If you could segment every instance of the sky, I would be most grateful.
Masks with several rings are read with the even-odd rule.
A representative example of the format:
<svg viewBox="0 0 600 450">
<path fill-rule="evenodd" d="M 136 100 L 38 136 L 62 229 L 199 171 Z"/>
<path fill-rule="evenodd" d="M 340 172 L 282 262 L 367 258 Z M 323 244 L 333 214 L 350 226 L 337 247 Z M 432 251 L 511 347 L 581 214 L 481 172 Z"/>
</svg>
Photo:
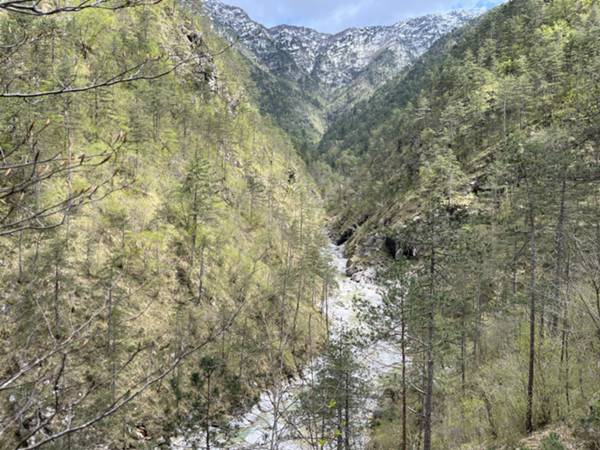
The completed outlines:
<svg viewBox="0 0 600 450">
<path fill-rule="evenodd" d="M 444 12 L 456 9 L 468 9 L 488 7 L 501 3 L 502 0 L 366 0 L 222 0 L 224 3 L 241 7 L 249 14 L 252 19 L 269 27 L 282 24 L 305 26 L 324 32 L 335 33 L 351 27 L 374 25 L 390 25 L 403 19 L 438 12 Z"/>
</svg>

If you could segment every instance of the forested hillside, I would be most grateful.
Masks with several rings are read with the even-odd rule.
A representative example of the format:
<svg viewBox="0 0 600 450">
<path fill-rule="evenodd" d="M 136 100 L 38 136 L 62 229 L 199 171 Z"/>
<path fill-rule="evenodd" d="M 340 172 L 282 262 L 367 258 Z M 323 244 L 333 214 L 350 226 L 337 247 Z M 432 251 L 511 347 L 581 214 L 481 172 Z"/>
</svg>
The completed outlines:
<svg viewBox="0 0 600 450">
<path fill-rule="evenodd" d="M 252 404 L 263 389 L 291 376 L 305 363 L 310 343 L 319 343 L 324 328 L 316 303 L 330 270 L 321 256 L 323 215 L 316 189 L 287 136 L 259 113 L 252 99 L 252 67 L 226 43 L 213 36 L 199 17 L 172 3 L 119 2 L 110 0 L 92 3 L 0 2 L 0 281 L 0 449 L 31 449 L 154 448 L 184 427 L 215 427 Z"/>
<path fill-rule="evenodd" d="M 404 286 L 399 291 L 392 282 L 387 303 L 369 316 L 378 335 L 396 340 L 412 360 L 405 377 L 391 378 L 375 426 L 371 448 L 495 448 L 503 444 L 516 449 L 521 435 L 562 421 L 593 450 L 600 446 L 598 347 L 600 308 L 597 296 L 600 228 L 598 147 L 599 136 L 600 11 L 596 2 L 581 0 L 514 0 L 488 13 L 474 23 L 441 40 L 414 67 L 378 91 L 373 98 L 353 109 L 330 128 L 320 145 L 323 156 L 347 178 L 343 186 L 328 190 L 341 242 L 347 241 L 352 272 L 375 261 L 395 266 L 388 278 Z M 402 434 L 404 421 L 409 436 Z"/>
<path fill-rule="evenodd" d="M 281 25 L 270 28 L 256 22 L 241 8 L 223 3 L 219 0 L 208 0 L 202 3 L 186 1 L 198 12 L 207 16 L 216 31 L 244 54 L 253 68 L 252 77 L 258 88 L 254 91 L 262 112 L 270 117 L 291 136 L 295 144 L 305 158 L 309 158 L 311 150 L 317 145 L 328 126 L 337 115 L 348 109 L 358 101 L 370 97 L 373 91 L 416 60 L 440 37 L 472 20 L 478 12 L 456 11 L 445 14 L 433 14 L 408 19 L 389 26 L 375 26 L 347 29 L 335 34 L 324 33 L 305 27 Z"/>
<path fill-rule="evenodd" d="M 99 450 L 117 449 L 338 450 L 501 450 L 600 450 L 600 7 L 595 0 L 512 0 L 472 20 L 462 12 L 419 18 L 388 27 L 355 28 L 333 36 L 300 27 L 263 27 L 243 11 L 211 0 L 209 15 L 201 2 L 140 0 L 53 1 L 0 0 L 0 449 Z M 331 83 L 327 96 L 316 82 Z M 414 48 L 403 48 L 407 32 Z"/>
</svg>

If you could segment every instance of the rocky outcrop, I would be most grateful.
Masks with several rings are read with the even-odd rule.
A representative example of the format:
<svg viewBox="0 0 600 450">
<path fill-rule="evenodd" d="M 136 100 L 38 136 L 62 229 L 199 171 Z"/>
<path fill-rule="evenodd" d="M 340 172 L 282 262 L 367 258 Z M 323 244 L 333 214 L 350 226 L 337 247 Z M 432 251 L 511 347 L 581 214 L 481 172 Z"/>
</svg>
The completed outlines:
<svg viewBox="0 0 600 450">
<path fill-rule="evenodd" d="M 370 77 L 376 76 L 376 83 L 381 84 L 391 78 L 421 55 L 440 37 L 463 25 L 479 14 L 474 12 L 457 11 L 446 14 L 436 14 L 405 20 L 390 26 L 377 26 L 348 29 L 336 34 L 321 33 L 310 28 L 284 25 L 268 28 L 254 21 L 240 8 L 227 5 L 217 0 L 204 0 L 204 10 L 219 33 L 233 40 L 237 40 L 245 53 L 274 74 L 307 85 L 313 86 L 326 94 L 332 94 L 338 90 L 349 86 L 356 80 L 368 73 Z"/>
</svg>

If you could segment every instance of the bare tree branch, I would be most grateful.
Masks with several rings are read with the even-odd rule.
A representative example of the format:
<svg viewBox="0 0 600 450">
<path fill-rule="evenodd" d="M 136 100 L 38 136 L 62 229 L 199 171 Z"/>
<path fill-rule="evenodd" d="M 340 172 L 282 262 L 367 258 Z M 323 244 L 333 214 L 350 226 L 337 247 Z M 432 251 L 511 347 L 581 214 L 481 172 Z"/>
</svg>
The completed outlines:
<svg viewBox="0 0 600 450">
<path fill-rule="evenodd" d="M 17 372 L 4 381 L 0 381 L 0 392 L 6 390 L 14 388 L 14 384 L 25 375 L 37 367 L 41 365 L 50 358 L 59 353 L 63 352 L 73 343 L 84 337 L 84 332 L 99 316 L 107 307 L 104 307 L 97 311 L 86 321 L 79 327 L 71 333 L 71 335 L 57 345 L 52 349 L 48 351 L 44 354 L 27 363 Z"/>
<path fill-rule="evenodd" d="M 200 344 L 191 347 L 181 352 L 167 367 L 157 371 L 153 374 L 140 381 L 112 402 L 105 410 L 91 418 L 77 425 L 71 425 L 60 431 L 56 432 L 25 447 L 26 442 L 21 442 L 14 450 L 34 450 L 68 435 L 79 432 L 92 426 L 115 413 L 145 392 L 147 389 L 163 380 L 192 355 L 196 353 L 211 343 L 215 342 L 233 326 L 246 304 L 245 299 L 235 310 L 231 315 L 230 320 L 225 321 L 218 331 L 212 331 L 208 337 Z"/>
<path fill-rule="evenodd" d="M 163 0 L 86 0 L 76 3 L 59 6 L 50 5 L 46 2 L 38 0 L 5 0 L 0 2 L 0 10 L 37 17 L 50 16 L 65 13 L 73 13 L 93 8 L 97 9 L 114 10 L 112 11 L 133 7 L 155 5 Z"/>
<path fill-rule="evenodd" d="M 148 65 L 164 60 L 165 58 L 160 58 L 149 58 L 138 64 L 125 70 L 118 74 L 105 80 L 94 82 L 88 85 L 77 87 L 67 86 L 46 91 L 28 92 L 8 92 L 0 93 L 0 97 L 5 98 L 35 98 L 47 96 L 69 94 L 79 93 L 101 88 L 113 86 L 119 84 L 143 80 L 150 81 L 158 79 L 168 75 L 174 72 L 180 67 L 194 58 L 187 58 L 173 65 L 169 68 L 154 74 L 145 72 Z"/>
</svg>

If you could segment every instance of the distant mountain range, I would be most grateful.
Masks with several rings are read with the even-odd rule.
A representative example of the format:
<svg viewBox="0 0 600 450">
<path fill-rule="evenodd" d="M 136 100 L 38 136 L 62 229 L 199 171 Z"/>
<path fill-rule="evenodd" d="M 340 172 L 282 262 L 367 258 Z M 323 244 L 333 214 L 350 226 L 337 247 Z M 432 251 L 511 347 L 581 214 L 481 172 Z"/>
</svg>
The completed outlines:
<svg viewBox="0 0 600 450">
<path fill-rule="evenodd" d="M 243 51 L 273 74 L 299 83 L 302 87 L 309 88 L 330 99 L 358 81 L 373 87 L 377 87 L 394 76 L 421 55 L 439 38 L 473 19 L 479 12 L 456 11 L 445 14 L 434 14 L 402 21 L 390 26 L 376 26 L 348 29 L 336 34 L 325 34 L 309 28 L 285 25 L 268 28 L 252 20 L 242 8 L 227 5 L 217 0 L 204 0 L 204 9 L 219 33 L 231 39 L 238 39 Z"/>
</svg>

